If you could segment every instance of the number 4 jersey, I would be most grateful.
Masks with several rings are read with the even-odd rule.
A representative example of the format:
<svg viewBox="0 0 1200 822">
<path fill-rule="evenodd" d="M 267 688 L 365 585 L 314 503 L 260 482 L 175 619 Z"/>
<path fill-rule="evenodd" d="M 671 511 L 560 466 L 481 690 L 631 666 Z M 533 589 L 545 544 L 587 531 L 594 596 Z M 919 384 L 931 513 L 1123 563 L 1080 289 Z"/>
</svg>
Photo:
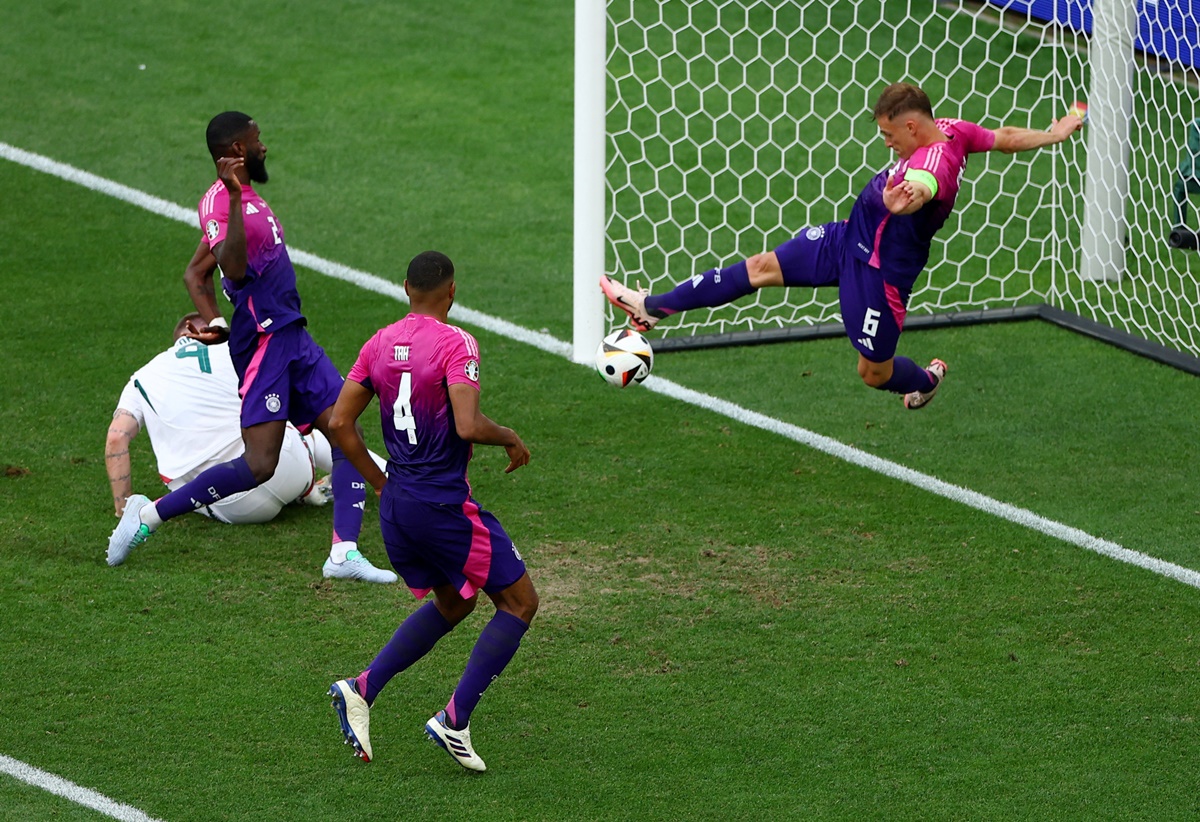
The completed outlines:
<svg viewBox="0 0 1200 822">
<path fill-rule="evenodd" d="M 479 389 L 479 357 L 477 341 L 468 332 L 427 315 L 413 313 L 379 331 L 365 344 L 347 377 L 374 392 L 379 397 L 383 435 L 390 458 L 388 464 L 389 482 L 399 482 L 410 496 L 426 502 L 460 504 L 471 495 L 466 472 L 473 447 L 457 435 L 448 387 L 460 383 Z"/>
</svg>

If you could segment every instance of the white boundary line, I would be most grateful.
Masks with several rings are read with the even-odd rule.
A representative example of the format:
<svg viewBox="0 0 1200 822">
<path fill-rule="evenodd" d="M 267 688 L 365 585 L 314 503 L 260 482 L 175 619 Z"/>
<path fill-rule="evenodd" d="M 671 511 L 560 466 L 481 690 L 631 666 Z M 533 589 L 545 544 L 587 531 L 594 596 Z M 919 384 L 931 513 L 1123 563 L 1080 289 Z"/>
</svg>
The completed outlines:
<svg viewBox="0 0 1200 822">
<path fill-rule="evenodd" d="M 0 772 L 6 773 L 21 781 L 54 794 L 123 822 L 162 822 L 135 808 L 115 801 L 96 792 L 2 754 L 0 754 Z"/>
<path fill-rule="evenodd" d="M 816 433 L 652 375 L 643 385 L 649 390 L 798 442 L 831 456 L 1118 561 L 1125 562 L 1200 589 L 1200 572 L 1149 556 L 1022 509 L 875 456 Z M 84 187 L 191 226 L 197 218 L 192 211 L 146 193 L 50 159 L 0 142 L 0 157 Z M 0 754 L 0 771 L 123 821 L 135 822 L 158 822 L 137 809 L 117 803 L 95 792 Z M 452 311 L 455 319 L 543 350 L 572 361 L 572 345 L 545 333 L 532 331 L 505 320 L 456 304 Z M 408 302 L 401 286 L 367 272 L 332 262 L 302 250 L 289 250 L 294 263 L 404 303 Z"/>
<path fill-rule="evenodd" d="M 917 487 L 932 493 L 1113 559 L 1140 567 L 1200 589 L 1200 572 L 1165 561 L 1124 547 L 1116 543 L 1093 536 L 1081 530 L 1043 517 L 1032 512 L 949 483 L 857 449 L 830 438 L 744 408 L 732 403 L 651 376 L 642 384 L 651 390 L 793 440 L 834 457 Z"/>
<path fill-rule="evenodd" d="M 749 410 L 735 404 L 687 388 L 667 380 L 652 376 L 643 385 L 650 390 L 787 438 L 834 457 L 909 484 L 929 492 L 1108 557 L 1200 588 L 1200 572 L 1146 555 L 1028 511 L 885 460 L 806 429 Z M 156 197 L 62 163 L 0 142 L 0 157 L 80 185 L 166 217 L 194 226 L 198 217 L 191 211 Z M 456 304 L 451 315 L 457 320 L 530 345 L 572 361 L 572 345 L 542 332 L 532 331 L 505 320 Z M 402 287 L 372 274 L 345 266 L 300 250 L 290 251 L 293 262 L 331 277 L 349 282 L 367 290 L 407 302 Z"/>
</svg>

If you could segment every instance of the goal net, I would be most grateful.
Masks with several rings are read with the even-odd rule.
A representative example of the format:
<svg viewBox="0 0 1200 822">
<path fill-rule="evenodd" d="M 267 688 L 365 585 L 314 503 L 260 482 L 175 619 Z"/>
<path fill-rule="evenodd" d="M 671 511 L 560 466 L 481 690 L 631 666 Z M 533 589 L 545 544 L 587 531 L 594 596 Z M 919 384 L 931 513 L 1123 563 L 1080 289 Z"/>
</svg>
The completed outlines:
<svg viewBox="0 0 1200 822">
<path fill-rule="evenodd" d="M 1170 247 L 1171 228 L 1199 224 L 1187 194 L 1200 189 L 1200 122 L 1197 122 L 1197 76 L 1187 35 L 1198 22 L 1180 19 L 1180 0 L 1157 2 L 1138 12 L 1135 0 L 936 3 L 929 0 L 604 0 L 603 268 L 582 271 L 577 247 L 577 276 L 591 280 L 598 271 L 659 293 L 694 275 L 772 249 L 812 225 L 847 218 L 855 196 L 876 172 L 894 162 L 869 113 L 887 83 L 915 82 L 930 94 L 936 117 L 960 117 L 993 129 L 1002 125 L 1048 128 L 1075 100 L 1088 100 L 1090 123 L 1080 135 L 1060 146 L 1016 155 L 990 153 L 971 157 L 954 213 L 935 241 L 927 271 L 918 281 L 909 306 L 910 323 L 922 315 L 1004 315 L 1022 307 L 1050 305 L 1189 355 L 1200 354 L 1196 311 L 1198 252 Z M 664 347 L 839 323 L 836 289 L 764 289 L 725 308 L 694 310 L 663 321 L 652 334 Z M 601 301 L 587 297 L 597 320 L 591 338 L 625 322 Z M 586 283 L 576 283 L 576 324 Z"/>
</svg>

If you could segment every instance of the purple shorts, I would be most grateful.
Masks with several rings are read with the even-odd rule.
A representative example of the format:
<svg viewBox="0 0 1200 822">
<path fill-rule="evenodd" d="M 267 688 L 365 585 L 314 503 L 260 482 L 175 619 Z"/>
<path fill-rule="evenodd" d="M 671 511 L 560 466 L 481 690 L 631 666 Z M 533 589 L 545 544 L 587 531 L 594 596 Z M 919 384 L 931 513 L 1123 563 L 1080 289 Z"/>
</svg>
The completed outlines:
<svg viewBox="0 0 1200 822">
<path fill-rule="evenodd" d="M 317 345 L 303 325 L 292 323 L 270 333 L 259 334 L 253 348 L 241 356 L 234 354 L 234 365 L 240 379 L 241 423 L 243 428 L 266 422 L 288 419 L 303 430 L 336 401 L 343 382 L 342 376 L 321 347 Z"/>
<path fill-rule="evenodd" d="M 785 285 L 815 287 L 838 286 L 843 326 L 854 347 L 867 359 L 874 362 L 886 362 L 894 357 L 906 314 L 909 291 L 885 282 L 881 272 L 855 257 L 845 253 L 844 236 L 846 224 L 841 221 L 812 227 L 775 249 L 782 271 Z"/>
<path fill-rule="evenodd" d="M 450 584 L 466 599 L 480 590 L 491 593 L 501 591 L 519 580 L 526 572 L 525 564 L 499 521 L 470 498 L 460 504 L 431 503 L 416 499 L 389 481 L 380 500 L 380 530 L 391 564 L 417 598 L 423 597 L 435 587 Z"/>
</svg>

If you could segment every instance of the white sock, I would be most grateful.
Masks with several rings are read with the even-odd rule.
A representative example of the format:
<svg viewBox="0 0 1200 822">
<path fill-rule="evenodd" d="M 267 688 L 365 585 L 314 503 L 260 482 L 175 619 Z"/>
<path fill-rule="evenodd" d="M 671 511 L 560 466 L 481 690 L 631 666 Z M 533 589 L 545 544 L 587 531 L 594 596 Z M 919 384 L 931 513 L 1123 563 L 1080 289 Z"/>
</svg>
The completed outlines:
<svg viewBox="0 0 1200 822">
<path fill-rule="evenodd" d="M 150 503 L 142 507 L 139 512 L 139 520 L 144 524 L 153 532 L 164 522 L 158 514 L 154 503 Z"/>
<path fill-rule="evenodd" d="M 357 550 L 357 543 L 353 541 L 343 541 L 332 545 L 330 551 L 330 560 L 336 564 L 345 563 L 348 552 Z"/>
</svg>

